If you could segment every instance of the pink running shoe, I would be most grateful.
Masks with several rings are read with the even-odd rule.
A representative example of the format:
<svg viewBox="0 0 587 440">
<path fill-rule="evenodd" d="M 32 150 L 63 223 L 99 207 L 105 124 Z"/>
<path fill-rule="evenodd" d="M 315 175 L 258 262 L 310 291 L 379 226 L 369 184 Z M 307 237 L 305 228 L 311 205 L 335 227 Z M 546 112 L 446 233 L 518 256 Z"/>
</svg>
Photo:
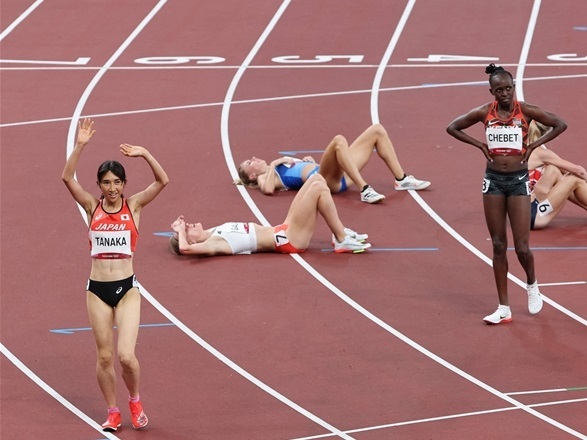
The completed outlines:
<svg viewBox="0 0 587 440">
<path fill-rule="evenodd" d="M 129 401 L 129 405 L 131 414 L 131 418 L 132 424 L 135 429 L 139 429 L 147 426 L 148 422 L 148 418 L 144 412 L 142 404 L 139 399 L 136 403 Z"/>
<path fill-rule="evenodd" d="M 101 425 L 103 430 L 103 431 L 110 432 L 115 432 L 121 425 L 121 413 L 119 412 L 109 412 L 106 422 L 105 422 Z"/>
</svg>

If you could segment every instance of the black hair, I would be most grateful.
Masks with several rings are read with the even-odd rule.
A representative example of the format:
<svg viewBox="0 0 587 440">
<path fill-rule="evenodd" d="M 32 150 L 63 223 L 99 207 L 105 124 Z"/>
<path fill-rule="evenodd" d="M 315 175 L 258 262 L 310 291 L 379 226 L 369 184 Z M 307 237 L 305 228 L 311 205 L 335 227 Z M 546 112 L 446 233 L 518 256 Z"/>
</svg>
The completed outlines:
<svg viewBox="0 0 587 440">
<path fill-rule="evenodd" d="M 110 171 L 118 177 L 122 181 L 126 184 L 126 175 L 125 170 L 121 163 L 114 161 L 110 160 L 102 163 L 98 169 L 97 174 L 97 180 L 99 184 L 105 174 Z"/>
<path fill-rule="evenodd" d="M 503 75 L 504 74 L 509 76 L 512 80 L 513 82 L 513 76 L 510 72 L 505 70 L 502 66 L 497 66 L 493 63 L 490 63 L 485 69 L 485 73 L 490 75 L 489 76 L 489 82 L 491 83 L 492 78 L 499 75 Z"/>
<path fill-rule="evenodd" d="M 127 183 L 125 170 L 121 163 L 115 161 L 109 160 L 111 161 L 106 161 L 102 163 L 98 169 L 97 174 L 97 181 L 98 185 L 101 183 L 102 179 L 106 173 L 110 171 L 117 177 L 125 184 Z M 101 200 L 104 196 L 102 193 Z"/>
</svg>

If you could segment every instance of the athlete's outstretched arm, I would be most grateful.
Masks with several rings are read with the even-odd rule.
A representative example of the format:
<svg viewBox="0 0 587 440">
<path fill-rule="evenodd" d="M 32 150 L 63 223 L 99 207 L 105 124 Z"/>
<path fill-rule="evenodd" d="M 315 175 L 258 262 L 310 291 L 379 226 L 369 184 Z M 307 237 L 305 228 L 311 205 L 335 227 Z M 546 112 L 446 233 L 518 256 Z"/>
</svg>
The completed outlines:
<svg viewBox="0 0 587 440">
<path fill-rule="evenodd" d="M 75 146 L 72 152 L 68 158 L 62 173 L 62 180 L 77 203 L 79 203 L 88 215 L 91 215 L 98 203 L 97 199 L 84 189 L 80 183 L 75 178 L 75 173 L 79 159 L 85 147 L 89 142 L 95 132 L 93 128 L 93 121 L 87 118 L 78 122 L 78 132 Z"/>
</svg>

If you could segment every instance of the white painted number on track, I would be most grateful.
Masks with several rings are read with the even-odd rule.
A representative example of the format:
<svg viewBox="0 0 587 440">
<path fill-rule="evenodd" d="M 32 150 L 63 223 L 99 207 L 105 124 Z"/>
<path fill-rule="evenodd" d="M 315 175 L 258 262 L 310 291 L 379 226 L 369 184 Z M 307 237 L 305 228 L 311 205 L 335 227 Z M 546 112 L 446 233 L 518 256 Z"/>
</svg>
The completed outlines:
<svg viewBox="0 0 587 440">
<path fill-rule="evenodd" d="M 293 64 L 308 64 L 327 63 L 332 61 L 336 59 L 341 59 L 348 60 L 349 63 L 361 63 L 364 57 L 363 55 L 316 55 L 314 59 L 301 59 L 300 56 L 294 55 L 290 55 L 288 56 L 281 56 L 272 58 L 272 61 L 276 63 Z"/>
<path fill-rule="evenodd" d="M 442 62 L 453 62 L 460 61 L 475 62 L 477 61 L 482 62 L 497 61 L 500 59 L 497 57 L 469 56 L 463 55 L 457 55 L 435 54 L 431 54 L 426 58 L 408 58 L 408 61 L 419 62 L 429 62 L 433 63 Z"/>
<path fill-rule="evenodd" d="M 556 61 L 587 61 L 587 56 L 581 57 L 574 53 L 570 53 L 566 54 L 556 54 L 550 55 L 547 57 L 549 60 Z"/>
<path fill-rule="evenodd" d="M 412 62 L 427 62 L 431 63 L 448 62 L 456 62 L 460 61 L 471 62 L 484 62 L 499 61 L 499 57 L 472 56 L 464 55 L 433 54 L 432 54 L 431 54 L 426 58 L 408 58 L 407 61 Z M 587 61 L 587 57 L 580 57 L 576 54 L 572 53 L 566 54 L 555 54 L 547 56 L 547 59 L 560 62 Z"/>
<path fill-rule="evenodd" d="M 147 57 L 135 59 L 134 62 L 140 64 L 166 65 L 170 65 L 185 64 L 193 61 L 197 64 L 216 64 L 224 62 L 225 58 L 213 56 L 162 56 L 156 57 Z"/>
</svg>

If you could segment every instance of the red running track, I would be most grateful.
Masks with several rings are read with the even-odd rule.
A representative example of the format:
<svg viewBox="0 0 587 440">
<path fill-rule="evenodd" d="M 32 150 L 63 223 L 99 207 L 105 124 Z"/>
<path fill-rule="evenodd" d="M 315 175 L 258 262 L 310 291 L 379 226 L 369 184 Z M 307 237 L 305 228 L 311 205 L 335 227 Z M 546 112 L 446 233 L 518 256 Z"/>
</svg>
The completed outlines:
<svg viewBox="0 0 587 440">
<path fill-rule="evenodd" d="M 279 2 L 64 1 L 8 2 L 2 4 L 1 42 L 2 110 L 0 125 L 2 186 L 1 437 L 25 439 L 312 439 L 317 438 L 392 439 L 548 439 L 587 438 L 587 323 L 585 254 L 587 233 L 584 211 L 568 205 L 549 229 L 531 233 L 538 274 L 547 303 L 538 317 L 527 314 L 521 269 L 512 254 L 510 291 L 515 322 L 506 326 L 486 327 L 480 319 L 495 307 L 495 288 L 487 257 L 491 254 L 478 189 L 484 162 L 477 151 L 448 137 L 444 127 L 457 115 L 490 99 L 483 67 L 493 58 L 518 76 L 518 95 L 565 118 L 570 127 L 551 147 L 571 161 L 587 163 L 580 136 L 587 111 L 580 94 L 586 79 L 584 1 L 568 0 L 563 9 L 557 1 L 411 2 L 331 0 Z M 173 181 L 143 215 L 135 269 L 145 295 L 138 349 L 142 370 L 141 394 L 151 421 L 145 432 L 135 432 L 126 421 L 115 435 L 98 431 L 106 411 L 94 377 L 93 339 L 88 329 L 83 292 L 89 269 L 84 222 L 59 178 L 78 117 L 92 116 L 98 130 L 77 171 L 81 183 L 91 189 L 97 165 L 107 158 L 121 159 L 130 176 L 129 192 L 143 187 L 150 179 L 144 165 L 118 157 L 117 144 L 128 142 L 145 145 L 159 158 Z M 293 193 L 267 197 L 232 186 L 233 165 L 252 155 L 271 158 L 284 151 L 318 153 L 336 133 L 351 139 L 376 120 L 387 126 L 405 170 L 434 183 L 429 190 L 415 194 L 395 192 L 389 175 L 375 158 L 363 172 L 370 183 L 388 197 L 380 206 L 361 205 L 356 188 L 335 197 L 341 218 L 351 227 L 369 233 L 374 249 L 363 255 L 332 255 L 327 228 L 321 222 L 309 251 L 299 257 L 264 255 L 188 260 L 169 254 L 161 233 L 180 212 L 209 226 L 228 220 L 281 222 Z M 120 403 L 127 398 L 121 385 Z"/>
</svg>

